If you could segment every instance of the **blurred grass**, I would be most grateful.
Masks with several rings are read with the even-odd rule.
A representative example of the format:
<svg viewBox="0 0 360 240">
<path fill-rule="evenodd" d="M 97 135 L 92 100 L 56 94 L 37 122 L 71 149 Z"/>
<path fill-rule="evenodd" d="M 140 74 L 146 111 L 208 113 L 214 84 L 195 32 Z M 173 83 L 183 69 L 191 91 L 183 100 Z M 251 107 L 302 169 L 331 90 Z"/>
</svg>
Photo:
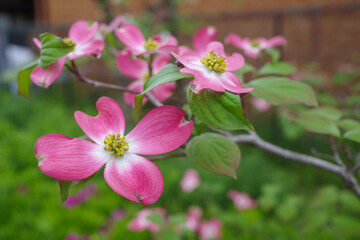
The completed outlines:
<svg viewBox="0 0 360 240">
<path fill-rule="evenodd" d="M 345 190 L 341 181 L 337 177 L 318 169 L 286 161 L 248 146 L 240 146 L 242 158 L 238 173 L 238 180 L 204 171 L 191 164 L 186 158 L 175 158 L 156 162 L 164 177 L 164 194 L 152 207 L 164 207 L 170 215 L 185 214 L 189 206 L 196 205 L 204 209 L 205 219 L 216 217 L 223 221 L 223 239 L 359 239 L 360 203 L 349 191 Z M 100 93 L 74 93 L 73 86 L 66 84 L 56 84 L 48 90 L 35 91 L 32 101 L 12 94 L 6 89 L 0 90 L 0 179 L 0 239 L 64 239 L 70 233 L 92 236 L 96 239 L 108 239 L 98 232 L 109 217 L 112 210 L 119 208 L 126 211 L 128 217 L 117 222 L 107 238 L 112 239 L 152 239 L 149 232 L 131 232 L 127 230 L 127 224 L 143 206 L 134 204 L 113 192 L 108 186 L 99 172 L 93 180 L 99 187 L 98 194 L 77 207 L 69 209 L 60 205 L 59 193 L 57 182 L 44 174 L 38 169 L 33 147 L 37 138 L 48 133 L 60 133 L 74 138 L 84 135 L 73 118 L 73 111 L 79 110 L 96 115 L 95 104 Z M 317 136 L 310 137 L 300 133 L 301 138 L 294 140 L 284 138 L 278 122 L 271 113 L 262 116 L 250 115 L 255 127 L 261 136 L 282 146 L 299 151 L 309 152 L 310 147 L 315 147 L 320 151 L 327 149 L 326 138 Z M 259 206 L 255 209 L 241 212 L 235 209 L 226 192 L 231 189 L 247 192 L 258 201 Z M 182 193 L 178 185 L 184 171 L 189 168 L 196 168 L 199 172 L 203 183 L 193 193 Z M 80 184 L 71 191 L 72 194 L 85 186 Z M 117 101 L 122 98 L 113 95 Z M 190 235 L 188 239 L 197 239 Z"/>
</svg>

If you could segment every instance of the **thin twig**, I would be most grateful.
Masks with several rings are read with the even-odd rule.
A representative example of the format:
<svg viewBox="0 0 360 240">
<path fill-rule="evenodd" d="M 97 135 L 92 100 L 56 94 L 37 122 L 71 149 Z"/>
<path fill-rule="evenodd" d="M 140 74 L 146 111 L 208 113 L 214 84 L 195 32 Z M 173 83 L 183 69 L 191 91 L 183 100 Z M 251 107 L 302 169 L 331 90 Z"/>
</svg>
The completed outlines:
<svg viewBox="0 0 360 240">
<path fill-rule="evenodd" d="M 330 141 L 332 152 L 333 150 L 334 159 L 338 165 L 344 168 L 345 168 L 345 166 L 340 157 L 339 153 L 337 149 L 337 145 L 335 139 L 332 137 L 330 137 Z"/>
<path fill-rule="evenodd" d="M 102 87 L 107 88 L 114 89 L 135 94 L 139 94 L 141 92 L 134 91 L 122 86 L 118 85 L 101 82 L 94 80 L 91 79 L 86 77 L 82 74 L 81 74 L 76 65 L 74 61 L 71 61 L 72 67 L 68 67 L 68 68 L 78 79 L 80 81 L 89 85 L 96 87 Z"/>
<path fill-rule="evenodd" d="M 167 158 L 180 157 L 184 157 L 186 156 L 184 152 L 180 152 L 182 153 L 176 153 L 164 155 L 161 155 L 147 158 L 150 159 L 148 160 L 155 161 L 162 160 Z"/>
<path fill-rule="evenodd" d="M 347 187 L 360 199 L 360 187 L 357 180 L 350 171 L 343 167 L 334 164 L 319 158 L 314 157 L 288 150 L 284 149 L 280 147 L 265 141 L 259 137 L 256 133 L 250 132 L 249 134 L 235 135 L 223 134 L 230 139 L 237 143 L 250 144 L 258 148 L 282 157 L 285 159 L 298 162 L 304 163 L 333 173 L 341 177 L 344 181 Z M 220 133 L 224 133 L 223 131 L 215 130 Z"/>
<path fill-rule="evenodd" d="M 311 153 L 315 156 L 320 158 L 327 159 L 335 161 L 334 157 L 332 155 L 328 154 L 322 153 L 318 151 L 314 148 L 312 148 L 311 151 Z"/>
<path fill-rule="evenodd" d="M 347 147 L 347 146 L 343 144 L 342 143 L 341 148 L 345 154 L 347 161 L 347 168 L 351 168 L 352 162 L 352 156 L 350 151 Z"/>
</svg>

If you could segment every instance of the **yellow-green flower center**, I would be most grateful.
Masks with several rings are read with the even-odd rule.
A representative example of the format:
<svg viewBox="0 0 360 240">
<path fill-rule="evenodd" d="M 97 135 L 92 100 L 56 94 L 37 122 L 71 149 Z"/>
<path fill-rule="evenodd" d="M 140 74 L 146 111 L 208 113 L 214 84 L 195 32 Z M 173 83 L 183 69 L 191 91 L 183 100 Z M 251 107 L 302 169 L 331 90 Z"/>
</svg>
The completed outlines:
<svg viewBox="0 0 360 240">
<path fill-rule="evenodd" d="M 68 45 L 69 46 L 75 46 L 76 45 L 74 41 L 67 37 L 66 37 L 62 39 L 64 43 Z"/>
<path fill-rule="evenodd" d="M 150 76 L 149 72 L 147 72 L 143 75 L 142 80 L 144 83 L 148 80 Z"/>
<path fill-rule="evenodd" d="M 252 47 L 255 47 L 256 48 L 260 46 L 260 43 L 256 40 L 252 40 L 251 43 Z"/>
<path fill-rule="evenodd" d="M 151 38 L 149 38 L 144 44 L 145 49 L 148 50 L 156 50 L 158 46 L 158 42 L 154 40 Z"/>
<path fill-rule="evenodd" d="M 113 134 L 109 134 L 105 137 L 104 141 L 105 147 L 104 145 L 104 150 L 110 151 L 110 155 L 112 155 L 116 157 L 120 157 L 124 156 L 124 153 L 129 150 L 129 146 L 127 140 L 119 134 L 115 135 Z"/>
<path fill-rule="evenodd" d="M 219 73 L 223 73 L 226 72 L 226 68 L 228 63 L 226 62 L 225 58 L 219 56 L 215 53 L 212 51 L 211 51 L 201 59 L 201 63 L 203 63 L 208 69 Z"/>
</svg>

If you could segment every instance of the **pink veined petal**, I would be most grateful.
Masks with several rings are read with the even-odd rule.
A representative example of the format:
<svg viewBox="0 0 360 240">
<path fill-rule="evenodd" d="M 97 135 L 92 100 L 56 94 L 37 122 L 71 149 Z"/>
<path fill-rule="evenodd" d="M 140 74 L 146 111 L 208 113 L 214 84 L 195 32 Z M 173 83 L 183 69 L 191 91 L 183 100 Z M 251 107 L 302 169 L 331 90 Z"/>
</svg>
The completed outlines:
<svg viewBox="0 0 360 240">
<path fill-rule="evenodd" d="M 148 71 L 147 65 L 146 61 L 139 59 L 131 59 L 131 51 L 129 50 L 126 50 L 118 52 L 116 59 L 118 68 L 124 75 L 134 79 L 140 79 L 144 77 L 144 76 Z"/>
<path fill-rule="evenodd" d="M 81 20 L 77 21 L 71 26 L 71 27 L 68 34 L 70 39 L 74 41 L 76 44 L 76 45 L 84 43 L 90 41 L 94 36 L 95 35 L 98 28 L 98 24 L 99 23 L 95 22 L 89 27 L 87 21 Z"/>
<path fill-rule="evenodd" d="M 182 63 L 185 67 L 195 69 L 193 68 L 197 68 L 197 65 L 193 63 L 197 62 L 200 63 L 200 57 L 192 56 L 188 56 L 188 55 L 180 57 L 174 52 L 171 53 L 178 62 Z"/>
<path fill-rule="evenodd" d="M 102 40 L 98 39 L 93 39 L 95 40 L 90 40 L 90 41 L 79 44 L 76 45 L 74 50 L 67 55 L 70 61 L 78 58 L 86 56 L 90 56 L 92 55 L 98 57 L 103 53 L 104 47 L 104 43 Z"/>
<path fill-rule="evenodd" d="M 122 27 L 115 29 L 115 33 L 118 38 L 135 54 L 139 54 L 144 51 L 145 51 L 144 45 L 145 41 L 145 39 L 138 27 L 132 24 L 127 23 L 122 25 Z"/>
<path fill-rule="evenodd" d="M 169 82 L 171 83 L 166 83 L 158 86 L 156 87 L 151 91 L 156 99 L 161 102 L 163 102 L 169 98 L 170 98 L 172 94 L 175 89 L 176 83 L 174 82 Z"/>
<path fill-rule="evenodd" d="M 35 38 L 33 38 L 33 41 L 36 46 L 40 49 L 41 49 L 41 43 L 39 39 Z"/>
<path fill-rule="evenodd" d="M 233 45 L 241 49 L 243 48 L 243 39 L 241 37 L 236 34 L 232 33 L 231 33 L 226 37 L 225 42 L 225 43 Z"/>
<path fill-rule="evenodd" d="M 154 58 L 154 59 L 152 63 L 153 72 L 155 73 L 159 72 L 162 68 L 171 62 L 171 56 L 167 53 L 163 53 L 158 55 Z"/>
<path fill-rule="evenodd" d="M 228 91 L 235 93 L 247 93 L 253 90 L 253 88 L 243 88 L 240 81 L 236 75 L 230 72 L 226 72 L 220 75 L 222 76 L 219 79 L 220 84 Z"/>
<path fill-rule="evenodd" d="M 201 54 L 206 52 L 206 46 L 211 42 L 215 41 L 217 36 L 217 31 L 215 27 L 210 26 L 206 26 L 198 31 L 195 35 L 193 39 L 193 45 L 196 51 L 200 53 Z"/>
<path fill-rule="evenodd" d="M 228 64 L 226 68 L 226 71 L 235 71 L 240 69 L 244 66 L 245 62 L 245 61 L 242 55 L 238 53 L 235 53 L 230 56 L 231 57 L 226 57 L 226 60 Z"/>
<path fill-rule="evenodd" d="M 207 89 L 218 92 L 225 92 L 224 88 L 220 83 L 218 79 L 219 78 L 219 74 L 213 71 L 209 71 L 205 68 L 203 71 L 194 69 L 184 68 L 180 70 L 183 73 L 188 73 L 194 75 L 194 80 L 190 82 L 190 89 L 197 94 L 203 89 Z"/>
<path fill-rule="evenodd" d="M 212 51 L 221 57 L 226 57 L 225 53 L 224 52 L 224 47 L 222 43 L 220 42 L 215 41 L 210 43 L 209 43 L 206 48 L 206 53 L 210 53 L 208 52 Z"/>
<path fill-rule="evenodd" d="M 157 201 L 161 195 L 163 190 L 163 179 L 160 171 L 155 164 L 145 158 L 135 154 L 127 153 L 118 160 L 116 159 L 109 161 L 106 165 L 104 172 L 104 176 L 106 181 L 113 190 L 124 197 L 131 200 L 136 203 L 141 203 L 145 205 L 151 204 Z"/>
<path fill-rule="evenodd" d="M 163 105 L 165 106 L 158 107 L 149 112 L 126 137 L 129 142 L 129 152 L 134 153 L 148 155 L 154 155 L 168 152 L 178 148 L 190 137 L 193 129 L 193 121 L 186 122 L 184 119 L 185 111 L 173 106 Z"/>
<path fill-rule="evenodd" d="M 41 87 L 48 88 L 60 75 L 62 71 L 65 64 L 66 58 L 67 57 L 62 57 L 44 69 L 39 66 L 36 66 L 34 70 L 32 72 L 30 76 L 31 80 L 37 85 Z"/>
<path fill-rule="evenodd" d="M 143 91 L 144 82 L 141 80 L 136 80 L 129 84 L 127 88 L 134 91 L 141 92 Z M 135 102 L 134 97 L 135 99 L 136 94 L 131 93 L 127 92 L 125 92 L 123 96 L 125 103 L 134 107 L 135 107 Z M 145 96 L 143 99 L 143 103 L 144 105 L 147 101 L 147 99 Z"/>
<path fill-rule="evenodd" d="M 74 115 L 77 122 L 80 127 L 88 137 L 97 143 L 102 145 L 106 135 L 110 133 L 115 134 L 119 133 L 124 137 L 125 125 L 125 119 L 122 110 L 116 101 L 111 98 L 107 97 L 102 97 L 97 100 L 96 107 L 99 113 L 95 118 L 77 110 Z"/>
<path fill-rule="evenodd" d="M 42 172 L 51 177 L 62 180 L 72 181 L 84 179 L 92 175 L 102 167 L 106 163 L 106 159 L 104 159 L 98 153 L 101 146 L 83 139 L 71 138 L 57 134 L 48 134 L 40 137 L 35 144 L 35 154 L 38 161 L 38 165 Z"/>
<path fill-rule="evenodd" d="M 281 45 L 283 45 L 287 44 L 287 41 L 285 37 L 283 36 L 277 36 L 270 38 L 268 41 L 268 45 L 269 47 L 273 47 Z"/>
</svg>

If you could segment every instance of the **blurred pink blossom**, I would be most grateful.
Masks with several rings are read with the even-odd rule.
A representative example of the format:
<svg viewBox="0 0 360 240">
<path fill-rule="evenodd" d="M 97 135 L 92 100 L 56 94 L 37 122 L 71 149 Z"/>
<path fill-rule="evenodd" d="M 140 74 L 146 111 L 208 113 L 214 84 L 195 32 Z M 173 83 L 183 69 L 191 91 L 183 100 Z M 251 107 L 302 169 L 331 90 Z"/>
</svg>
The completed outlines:
<svg viewBox="0 0 360 240">
<path fill-rule="evenodd" d="M 201 208 L 200 208 L 196 206 L 192 206 L 194 207 L 190 207 L 187 213 L 185 225 L 185 229 L 186 228 L 190 230 L 195 232 L 198 231 L 199 226 L 200 222 L 200 219 L 203 213 Z"/>
<path fill-rule="evenodd" d="M 219 219 L 214 218 L 210 220 L 200 223 L 198 233 L 199 231 L 199 236 L 201 240 L 215 239 L 219 239 L 222 237 L 221 232 L 222 223 L 221 222 Z"/>
<path fill-rule="evenodd" d="M 268 111 L 271 107 L 271 105 L 262 99 L 258 98 L 252 98 L 251 101 L 252 105 L 260 112 L 264 112 Z"/>
<path fill-rule="evenodd" d="M 191 192 L 195 190 L 200 184 L 201 181 L 199 175 L 197 171 L 193 169 L 188 169 L 190 170 L 185 171 L 184 175 L 180 183 L 180 188 L 181 186 L 182 191 L 187 192 Z"/>
<path fill-rule="evenodd" d="M 93 183 L 92 183 L 90 184 L 89 184 L 77 193 L 77 194 L 69 196 L 65 202 L 64 205 L 66 207 L 74 207 L 88 200 L 92 195 L 96 194 L 97 190 L 97 186 Z"/>
<path fill-rule="evenodd" d="M 164 223 L 167 221 L 167 213 L 165 209 L 161 208 L 155 208 L 153 209 L 149 208 L 145 208 L 138 212 L 138 213 L 136 217 L 130 222 L 129 226 L 129 230 L 133 231 L 137 231 L 148 230 L 151 232 L 157 232 L 159 231 L 161 226 L 157 223 L 152 222 L 150 218 L 148 217 L 155 215 L 157 215 L 161 217 Z"/>
<path fill-rule="evenodd" d="M 233 200 L 235 207 L 239 210 L 244 210 L 249 209 L 257 207 L 255 206 L 257 205 L 255 200 L 251 198 L 248 194 L 239 192 L 235 190 L 230 190 L 228 193 L 229 198 Z"/>
</svg>

